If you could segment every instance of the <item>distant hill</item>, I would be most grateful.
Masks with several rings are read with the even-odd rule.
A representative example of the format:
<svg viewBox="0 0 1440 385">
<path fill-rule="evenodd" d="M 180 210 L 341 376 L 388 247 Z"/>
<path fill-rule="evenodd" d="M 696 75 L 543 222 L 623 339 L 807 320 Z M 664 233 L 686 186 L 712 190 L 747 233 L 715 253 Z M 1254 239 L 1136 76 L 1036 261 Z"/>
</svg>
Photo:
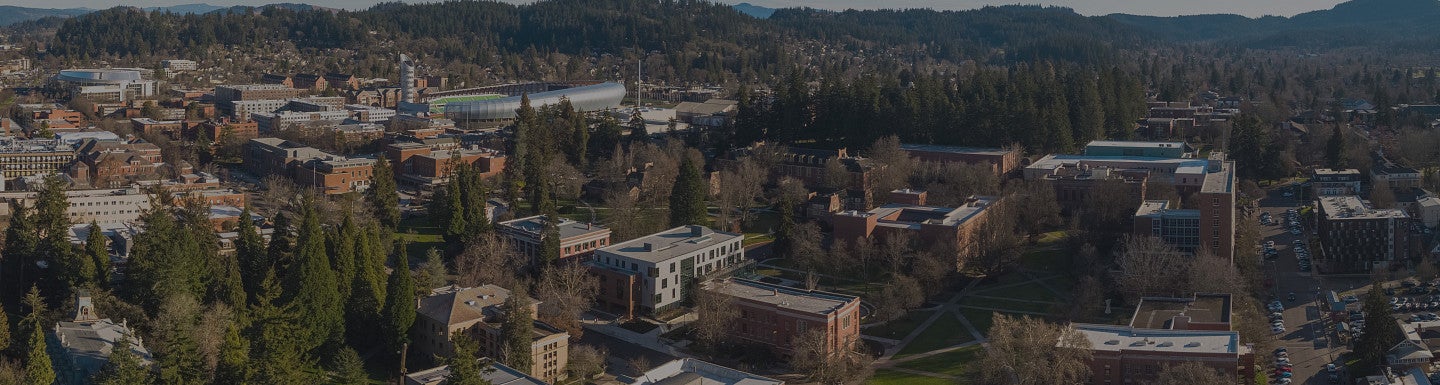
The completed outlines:
<svg viewBox="0 0 1440 385">
<path fill-rule="evenodd" d="M 740 3 L 732 6 L 732 8 L 742 13 L 756 18 L 763 19 L 768 18 L 775 13 L 776 9 L 754 5 L 747 3 Z"/>
<path fill-rule="evenodd" d="M 1225 41 L 1256 48 L 1283 46 L 1350 46 L 1383 43 L 1420 42 L 1434 40 L 1434 31 L 1440 24 L 1440 0 L 1353 0 L 1336 5 L 1332 9 L 1307 12 L 1289 18 L 1269 16 L 1258 18 L 1249 18 L 1237 15 L 1201 15 L 1170 17 L 1161 17 L 1113 14 L 1107 17 L 1162 38 L 1185 41 Z"/>
<path fill-rule="evenodd" d="M 315 10 L 337 12 L 338 9 L 324 7 L 306 4 L 296 3 L 275 3 L 256 7 L 248 6 L 234 6 L 216 9 L 206 13 L 245 13 L 256 12 L 263 9 L 276 8 L 286 9 L 294 11 L 310 11 Z"/>
<path fill-rule="evenodd" d="M 6 26 L 25 21 L 35 20 L 47 17 L 72 17 L 92 12 L 94 10 L 81 8 L 65 9 L 30 8 L 5 5 L 0 5 L 0 26 Z"/>
<path fill-rule="evenodd" d="M 227 8 L 223 6 L 219 6 L 202 3 L 198 3 L 194 4 L 187 4 L 164 7 L 149 7 L 144 9 L 147 11 L 156 11 L 169 12 L 179 14 L 202 14 L 211 12 L 217 10 Z"/>
</svg>

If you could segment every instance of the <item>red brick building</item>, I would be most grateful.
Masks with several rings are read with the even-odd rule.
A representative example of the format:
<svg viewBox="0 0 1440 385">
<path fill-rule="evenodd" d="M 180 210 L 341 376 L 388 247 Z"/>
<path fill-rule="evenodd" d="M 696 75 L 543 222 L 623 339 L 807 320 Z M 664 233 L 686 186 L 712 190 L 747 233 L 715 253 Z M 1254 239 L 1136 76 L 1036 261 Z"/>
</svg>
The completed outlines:
<svg viewBox="0 0 1440 385">
<path fill-rule="evenodd" d="M 1252 379 L 1255 360 L 1252 346 L 1240 344 L 1239 332 L 1231 330 L 1231 298 L 1229 294 L 1199 294 L 1192 298 L 1144 298 L 1138 306 L 1129 326 L 1072 323 L 1073 330 L 1083 335 L 1089 340 L 1093 356 L 1090 363 L 1092 376 L 1089 384 L 1112 385 L 1146 383 L 1156 380 L 1159 372 L 1166 367 L 1187 362 L 1200 362 L 1238 381 Z"/>
<path fill-rule="evenodd" d="M 1004 175 L 1014 171 L 1020 167 L 1022 156 L 1021 151 L 1013 149 L 960 147 L 952 146 L 913 144 L 902 144 L 901 149 L 910 155 L 914 159 L 923 163 L 948 164 L 959 163 L 963 164 L 988 166 L 997 175 Z"/>
<path fill-rule="evenodd" d="M 389 159 L 395 172 L 397 179 L 403 182 L 425 186 L 431 186 L 445 182 L 455 165 L 456 158 L 464 164 L 469 164 L 487 178 L 498 175 L 504 170 L 507 157 L 494 150 L 477 147 L 462 148 L 457 142 L 445 139 L 431 139 L 418 142 L 407 142 L 393 143 L 386 146 L 386 155 Z"/>
<path fill-rule="evenodd" d="M 830 354 L 838 354 L 852 351 L 859 339 L 860 311 L 858 297 L 813 290 L 805 290 L 738 278 L 727 278 L 719 281 L 704 282 L 703 290 L 732 298 L 741 315 L 731 325 L 732 336 L 744 341 L 768 346 L 782 354 L 790 352 L 795 338 L 810 330 L 822 331 Z"/>
<path fill-rule="evenodd" d="M 560 239 L 560 250 L 559 261 L 586 261 L 595 250 L 610 245 L 611 230 L 598 224 L 584 223 L 563 218 L 555 225 Z M 507 239 L 511 245 L 523 254 L 534 259 L 542 247 L 547 221 L 546 216 L 532 216 L 497 223 L 496 229 L 500 235 Z"/>
<path fill-rule="evenodd" d="M 254 121 L 237 122 L 226 120 L 220 121 L 208 121 L 201 124 L 200 127 L 207 136 L 216 142 L 228 131 L 235 139 L 245 141 L 258 137 L 258 123 Z"/>
<path fill-rule="evenodd" d="M 843 187 L 839 188 L 844 194 L 843 204 L 847 210 L 867 210 L 873 207 L 875 203 L 870 194 L 870 175 L 877 165 L 868 159 L 850 155 L 846 149 L 826 150 L 770 145 L 763 142 L 757 142 L 750 147 L 733 151 L 725 157 L 717 160 L 721 168 L 733 167 L 747 157 L 757 157 L 777 160 L 770 176 L 776 179 L 789 177 L 802 181 L 806 187 L 813 190 L 836 191 L 835 186 L 827 186 L 835 176 L 828 170 L 838 170 L 843 172 Z"/>
<path fill-rule="evenodd" d="M 299 185 L 314 187 L 322 191 L 326 194 L 343 194 L 353 192 L 363 191 L 368 188 L 373 170 L 374 159 L 356 158 L 330 157 L 332 158 L 315 158 L 304 162 L 295 167 L 295 180 Z"/>
<path fill-rule="evenodd" d="M 996 202 L 995 197 L 971 197 L 963 206 L 952 208 L 898 203 L 885 205 L 867 212 L 851 211 L 842 211 L 831 216 L 834 238 L 838 241 L 854 241 L 860 238 L 882 239 L 895 233 L 908 232 L 924 242 L 931 243 L 952 239 L 961 250 L 970 243 L 976 230 L 985 219 L 986 209 Z M 919 192 L 912 192 L 913 197 L 914 201 L 923 202 L 923 196 L 918 196 Z"/>
</svg>

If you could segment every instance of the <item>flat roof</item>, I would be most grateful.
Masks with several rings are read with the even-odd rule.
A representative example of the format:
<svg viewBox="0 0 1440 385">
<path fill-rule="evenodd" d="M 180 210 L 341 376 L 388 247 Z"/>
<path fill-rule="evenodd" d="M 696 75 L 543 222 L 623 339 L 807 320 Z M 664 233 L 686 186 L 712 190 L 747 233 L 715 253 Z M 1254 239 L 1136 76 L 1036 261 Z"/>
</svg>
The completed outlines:
<svg viewBox="0 0 1440 385">
<path fill-rule="evenodd" d="M 598 251 L 636 260 L 657 263 L 688 254 L 717 245 L 734 241 L 742 236 L 740 234 L 718 231 L 699 225 L 690 225 L 677 227 L 603 248 Z"/>
<path fill-rule="evenodd" d="M 1235 168 L 1235 161 L 1219 161 L 1221 169 L 1219 171 L 1207 172 L 1201 188 L 1201 192 L 1214 193 L 1224 193 L 1233 192 L 1235 180 L 1234 176 Z"/>
<path fill-rule="evenodd" d="M 850 211 L 838 213 L 837 215 L 854 216 L 869 216 L 874 215 L 889 219 L 882 219 L 877 222 L 879 226 L 890 227 L 917 228 L 923 224 L 954 226 L 962 225 L 982 212 L 994 203 L 997 197 L 973 197 L 976 199 L 959 207 L 949 207 L 927 206 L 904 204 L 888 204 L 871 210 L 865 213 Z"/>
<path fill-rule="evenodd" d="M 1321 168 L 1313 170 L 1313 174 L 1318 175 L 1339 175 L 1360 174 L 1360 171 L 1356 169 L 1339 169 Z"/>
<path fill-rule="evenodd" d="M 1073 328 L 1089 340 L 1093 351 L 1138 351 L 1184 353 L 1240 354 L 1238 331 L 1173 330 L 1136 328 L 1127 326 L 1088 324 L 1074 323 Z"/>
<path fill-rule="evenodd" d="M 1175 326 L 1172 323 L 1174 317 L 1183 315 L 1191 318 L 1190 322 L 1199 323 L 1230 323 L 1230 295 L 1216 294 L 1199 294 L 1192 298 L 1174 298 L 1152 297 L 1142 298 L 1131 321 L 1130 326 L 1137 328 L 1154 329 L 1171 329 Z"/>
<path fill-rule="evenodd" d="M 629 383 L 631 385 L 784 385 L 782 381 L 749 373 L 723 366 L 692 358 L 682 358 L 662 364 L 646 372 Z"/>
<path fill-rule="evenodd" d="M 1103 165 L 1109 162 L 1150 163 L 1176 168 L 1178 172 L 1182 170 L 1203 172 L 1209 161 L 1203 159 L 1185 158 L 1146 157 L 1140 156 L 1102 156 L 1068 155 L 1060 154 L 1058 155 L 1049 155 L 1034 162 L 1026 168 L 1052 169 L 1064 165 L 1082 162 L 1089 162 Z"/>
<path fill-rule="evenodd" d="M 609 229 L 598 224 L 587 223 L 583 223 L 562 217 L 557 225 L 557 229 L 560 235 L 561 239 L 566 239 L 601 232 L 609 232 Z M 548 219 L 542 215 L 528 217 L 515 219 L 502 222 L 499 225 L 538 236 L 545 230 Z"/>
<path fill-rule="evenodd" d="M 543 381 L 495 361 L 483 357 L 477 360 L 488 361 L 488 367 L 495 370 L 485 370 L 481 372 L 481 377 L 493 385 L 550 385 Z M 448 365 L 436 367 L 411 373 L 405 375 L 408 383 L 425 385 L 442 383 L 450 373 Z"/>
<path fill-rule="evenodd" d="M 1319 204 L 1327 220 L 1357 219 L 1409 218 L 1403 210 L 1395 209 L 1374 209 L 1367 203 L 1354 195 L 1319 196 Z"/>
<path fill-rule="evenodd" d="M 705 282 L 706 288 L 716 292 L 739 298 L 770 304 L 785 309 L 821 315 L 826 315 L 836 312 L 853 302 L 858 301 L 858 297 L 814 290 L 803 290 L 780 285 L 775 285 L 752 280 L 733 278 L 728 278 L 721 281 Z"/>
<path fill-rule="evenodd" d="M 1146 200 L 1140 205 L 1135 214 L 1135 216 L 1143 216 L 1152 215 L 1168 209 L 1169 201 L 1165 200 Z"/>
<path fill-rule="evenodd" d="M 1099 147 L 1121 147 L 1144 148 L 1178 148 L 1185 150 L 1188 145 L 1184 142 L 1176 141 L 1124 141 L 1102 140 L 1096 140 L 1088 143 L 1086 147 L 1096 146 Z"/>
<path fill-rule="evenodd" d="M 926 144 L 901 144 L 900 149 L 907 151 L 915 151 L 945 153 L 986 155 L 1001 156 L 1014 152 L 1011 150 L 1000 148 L 989 148 L 973 147 L 953 146 Z"/>
</svg>

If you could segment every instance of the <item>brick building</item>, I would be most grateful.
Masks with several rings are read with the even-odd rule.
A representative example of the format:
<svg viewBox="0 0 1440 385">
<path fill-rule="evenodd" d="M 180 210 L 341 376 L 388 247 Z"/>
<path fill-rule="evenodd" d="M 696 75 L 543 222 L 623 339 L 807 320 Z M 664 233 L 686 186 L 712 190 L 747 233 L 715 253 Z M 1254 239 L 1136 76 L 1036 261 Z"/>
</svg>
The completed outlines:
<svg viewBox="0 0 1440 385">
<path fill-rule="evenodd" d="M 316 92 L 322 91 L 330 87 L 327 81 L 323 76 L 312 74 L 305 74 L 297 74 L 291 77 L 293 86 L 298 89 L 311 90 L 309 91 Z"/>
<path fill-rule="evenodd" d="M 143 133 L 149 135 L 164 134 L 172 137 L 176 137 L 187 128 L 187 123 L 182 120 L 158 120 L 147 118 L 135 118 L 131 120 L 133 130 L 138 133 Z"/>
<path fill-rule="evenodd" d="M 986 165 L 998 176 L 1002 176 L 1019 168 L 1022 156 L 1021 151 L 1012 149 L 992 148 L 980 148 L 916 144 L 902 144 L 901 149 L 909 154 L 911 158 L 924 163 L 948 164 L 959 163 L 973 165 Z"/>
<path fill-rule="evenodd" d="M 835 181 L 827 180 L 837 177 L 826 170 L 833 167 L 843 173 L 840 191 L 844 193 L 843 205 L 850 210 L 867 210 L 875 206 L 870 191 L 870 175 L 877 165 L 869 159 L 849 155 L 847 149 L 825 150 L 769 145 L 764 142 L 757 142 L 750 147 L 733 151 L 725 157 L 717 160 L 721 168 L 732 167 L 747 157 L 758 156 L 764 158 L 777 160 L 771 174 L 772 178 L 792 178 L 802 181 L 808 189 L 835 192 L 835 186 L 826 186 Z"/>
<path fill-rule="evenodd" d="M 217 142 L 228 132 L 236 140 L 247 141 L 258 137 L 259 130 L 258 123 L 252 121 L 240 122 L 227 119 L 217 121 L 215 120 L 207 121 L 200 124 L 200 130 L 205 133 L 208 137 Z"/>
<path fill-rule="evenodd" d="M 611 230 L 598 224 L 582 223 L 561 217 L 556 226 L 560 240 L 560 261 L 588 261 L 595 250 L 609 246 Z M 538 215 L 501 222 L 496 225 L 497 232 L 508 240 L 512 247 L 533 260 L 539 255 L 543 242 L 548 219 L 544 216 Z"/>
<path fill-rule="evenodd" d="M 421 358 L 451 356 L 454 348 L 451 340 L 460 333 L 467 333 L 479 343 L 478 357 L 505 357 L 502 347 L 505 339 L 501 334 L 501 326 L 505 316 L 503 305 L 513 293 L 509 290 L 493 285 L 484 285 L 478 287 L 466 288 L 447 286 L 433 290 L 429 296 L 420 299 L 415 323 L 412 329 L 414 340 L 412 347 L 418 351 Z M 566 378 L 565 366 L 568 362 L 568 333 L 540 321 L 534 321 L 534 333 L 532 345 L 533 365 L 529 368 L 517 368 L 529 375 L 552 382 Z M 538 312 L 539 302 L 531 297 L 529 310 L 533 318 Z"/>
<path fill-rule="evenodd" d="M 768 346 L 782 354 L 791 351 L 794 338 L 810 330 L 823 331 L 827 350 L 831 355 L 853 351 L 859 339 L 860 311 L 860 297 L 813 290 L 806 290 L 736 278 L 726 278 L 718 281 L 705 282 L 703 290 L 732 298 L 735 306 L 739 308 L 740 315 L 730 326 L 731 335 L 739 340 Z"/>
<path fill-rule="evenodd" d="M 244 153 L 244 164 L 247 170 L 258 176 L 279 175 L 291 178 L 301 185 L 315 187 L 329 194 L 339 194 L 365 190 L 369 186 L 374 160 L 366 158 L 350 158 L 329 154 L 314 148 L 276 138 L 256 138 L 247 142 Z"/>
<path fill-rule="evenodd" d="M 1131 323 L 1126 326 L 1075 323 L 1071 325 L 1074 331 L 1083 335 L 1089 340 L 1092 352 L 1090 384 L 1114 385 L 1155 382 L 1160 371 L 1166 367 L 1188 362 L 1199 362 L 1237 381 L 1253 378 L 1254 353 L 1250 345 L 1241 345 L 1239 332 L 1231 330 L 1231 298 L 1229 294 L 1198 294 L 1192 298 L 1145 298 L 1138 304 Z"/>
<path fill-rule="evenodd" d="M 1393 262 L 1402 261 L 1408 257 L 1408 226 L 1411 218 L 1401 209 L 1375 209 L 1354 195 L 1320 196 L 1317 202 L 1317 235 L 1320 246 L 1315 258 L 1318 266 L 1324 273 L 1353 272 L 1367 272 L 1375 268 L 1387 268 Z"/>
<path fill-rule="evenodd" d="M 499 175 L 505 168 L 507 157 L 495 150 L 474 146 L 464 147 L 450 139 L 428 139 L 415 142 L 398 142 L 387 145 L 385 150 L 399 181 L 403 183 L 424 186 L 435 186 L 447 182 L 457 157 L 460 162 L 469 164 L 485 178 Z"/>
<path fill-rule="evenodd" d="M 926 206 L 920 199 L 921 204 L 888 204 L 866 212 L 844 211 L 831 216 L 834 238 L 838 241 L 854 241 L 861 238 L 880 240 L 897 233 L 909 233 L 926 244 L 934 244 L 938 242 L 953 242 L 961 251 L 969 245 L 981 223 L 985 220 L 986 210 L 996 202 L 996 197 L 970 197 L 961 207 L 948 207 Z"/>
<path fill-rule="evenodd" d="M 726 271 L 744 262 L 744 251 L 741 234 L 716 231 L 705 226 L 692 225 L 678 227 L 599 249 L 589 263 L 592 272 L 599 276 L 600 290 L 597 294 L 596 308 L 626 318 L 632 318 L 638 314 L 653 315 L 672 311 L 686 304 L 697 279 L 711 274 Z"/>
<path fill-rule="evenodd" d="M 1107 183 L 1118 183 L 1124 185 L 1128 194 L 1135 200 L 1143 200 L 1146 192 L 1146 184 L 1149 179 L 1149 172 L 1144 170 L 1134 170 L 1118 169 L 1106 166 L 1091 167 L 1087 164 L 1079 163 L 1055 168 L 1049 174 L 1043 175 L 1041 179 L 1048 181 L 1055 192 L 1057 201 L 1066 212 L 1073 212 L 1083 206 L 1091 191 L 1096 189 Z"/>
</svg>

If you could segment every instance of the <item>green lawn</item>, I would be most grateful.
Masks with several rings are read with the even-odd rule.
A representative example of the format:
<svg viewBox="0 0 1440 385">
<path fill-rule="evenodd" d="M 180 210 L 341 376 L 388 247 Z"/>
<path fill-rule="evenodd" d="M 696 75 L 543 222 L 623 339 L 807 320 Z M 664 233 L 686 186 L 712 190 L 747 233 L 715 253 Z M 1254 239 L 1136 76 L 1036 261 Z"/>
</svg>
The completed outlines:
<svg viewBox="0 0 1440 385">
<path fill-rule="evenodd" d="M 983 335 L 987 335 L 992 324 L 994 312 L 985 310 L 965 308 L 961 308 L 960 313 Z M 1006 314 L 1013 317 L 1024 316 L 1034 317 L 1036 316 L 1012 313 L 1007 313 L 1001 312 L 1001 314 Z"/>
<path fill-rule="evenodd" d="M 974 340 L 974 338 L 957 318 L 950 314 L 945 314 L 940 317 L 919 335 L 896 354 L 897 358 L 956 345 Z"/>
<path fill-rule="evenodd" d="M 422 216 L 403 219 L 398 227 L 396 238 L 408 240 L 407 252 L 412 260 L 423 260 L 426 252 L 431 248 L 444 249 L 445 243 L 441 229 L 430 221 L 429 217 Z"/>
<path fill-rule="evenodd" d="M 1048 247 L 1041 249 L 1033 249 L 1023 254 L 1021 258 L 1023 265 L 1028 269 L 1040 271 L 1060 271 L 1065 269 L 1068 264 L 1067 256 L 1062 249 Z"/>
<path fill-rule="evenodd" d="M 870 385 L 949 385 L 957 383 L 946 379 L 917 375 L 886 369 L 877 369 L 874 374 L 866 383 Z"/>
<path fill-rule="evenodd" d="M 955 350 L 899 364 L 898 367 L 902 368 L 950 375 L 960 377 L 967 377 L 975 375 L 975 369 L 972 365 L 978 360 L 983 347 L 979 345 L 973 345 Z"/>
<path fill-rule="evenodd" d="M 959 305 L 1007 310 L 1033 312 L 1045 314 L 1050 312 L 1052 305 L 1039 303 L 1013 301 L 1001 299 L 972 297 L 965 297 L 960 301 Z"/>
<path fill-rule="evenodd" d="M 1014 286 L 996 291 L 979 293 L 979 294 L 986 295 L 1026 300 L 1043 301 L 1048 301 L 1055 302 L 1057 298 L 1056 294 L 1045 287 L 1038 283 L 1029 283 L 1018 286 Z"/>
<path fill-rule="evenodd" d="M 934 310 L 919 310 L 908 313 L 900 318 L 891 321 L 885 324 L 869 328 L 862 329 L 862 334 L 879 337 L 899 340 L 910 334 L 917 326 L 933 315 Z"/>
</svg>

